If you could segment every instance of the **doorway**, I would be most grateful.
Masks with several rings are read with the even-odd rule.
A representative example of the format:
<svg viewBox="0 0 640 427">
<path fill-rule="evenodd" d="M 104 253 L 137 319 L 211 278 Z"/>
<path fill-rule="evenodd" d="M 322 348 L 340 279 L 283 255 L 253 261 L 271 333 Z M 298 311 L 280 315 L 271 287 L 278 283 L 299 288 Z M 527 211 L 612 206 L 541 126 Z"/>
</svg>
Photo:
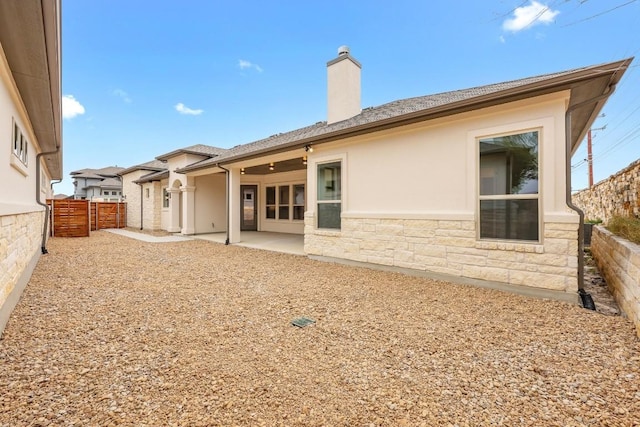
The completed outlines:
<svg viewBox="0 0 640 427">
<path fill-rule="evenodd" d="M 257 231 L 258 208 L 257 199 L 257 185 L 241 185 L 241 231 Z"/>
</svg>

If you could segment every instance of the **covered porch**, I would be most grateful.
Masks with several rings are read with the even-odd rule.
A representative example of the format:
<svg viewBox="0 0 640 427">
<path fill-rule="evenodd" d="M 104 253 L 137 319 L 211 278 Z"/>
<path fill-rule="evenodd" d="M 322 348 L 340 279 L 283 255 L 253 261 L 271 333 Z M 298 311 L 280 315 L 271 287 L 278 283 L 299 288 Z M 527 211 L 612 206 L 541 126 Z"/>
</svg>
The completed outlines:
<svg viewBox="0 0 640 427">
<path fill-rule="evenodd" d="M 297 255 L 306 255 L 304 251 L 304 235 L 287 233 L 248 231 L 241 232 L 241 241 L 234 244 L 235 245 L 257 249 L 266 250 Z M 226 232 L 202 234 L 192 236 L 192 238 L 210 241 L 218 243 L 225 244 L 226 238 Z"/>
<path fill-rule="evenodd" d="M 182 233 L 191 235 L 196 238 L 300 255 L 304 255 L 304 218 L 307 207 L 307 152 L 310 148 L 305 147 L 258 157 L 211 164 L 201 169 L 193 170 L 184 169 L 176 172 L 186 175 L 187 187 L 193 190 L 180 205 L 176 204 L 173 217 L 182 219 Z"/>
</svg>

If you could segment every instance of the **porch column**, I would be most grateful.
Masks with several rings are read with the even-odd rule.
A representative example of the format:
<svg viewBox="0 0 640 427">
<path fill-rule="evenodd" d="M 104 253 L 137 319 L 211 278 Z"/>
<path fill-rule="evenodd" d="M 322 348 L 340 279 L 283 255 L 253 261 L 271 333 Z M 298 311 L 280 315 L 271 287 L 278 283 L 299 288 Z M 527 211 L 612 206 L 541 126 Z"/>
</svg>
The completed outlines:
<svg viewBox="0 0 640 427">
<path fill-rule="evenodd" d="M 228 229 L 229 241 L 231 244 L 240 242 L 240 211 L 241 199 L 240 188 L 241 174 L 239 168 L 229 168 L 229 187 L 227 191 L 229 191 L 229 204 L 228 208 L 229 222 L 229 231 Z"/>
<path fill-rule="evenodd" d="M 167 191 L 169 194 L 169 225 L 167 231 L 173 233 L 181 231 L 180 222 L 180 188 L 168 188 Z"/>
<path fill-rule="evenodd" d="M 182 214 L 183 222 L 182 227 L 181 234 L 186 235 L 190 235 L 195 234 L 195 186 L 190 186 L 189 185 L 180 187 L 182 194 L 183 199 L 182 207 L 183 211 Z"/>
</svg>

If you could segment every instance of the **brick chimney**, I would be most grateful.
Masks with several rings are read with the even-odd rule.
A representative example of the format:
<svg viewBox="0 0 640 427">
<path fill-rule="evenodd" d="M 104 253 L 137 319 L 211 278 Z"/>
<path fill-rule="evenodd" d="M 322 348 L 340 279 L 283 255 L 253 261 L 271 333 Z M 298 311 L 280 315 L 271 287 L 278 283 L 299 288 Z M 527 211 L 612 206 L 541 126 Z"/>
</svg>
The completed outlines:
<svg viewBox="0 0 640 427">
<path fill-rule="evenodd" d="M 341 46 L 338 50 L 338 57 L 332 60 L 327 63 L 328 99 L 328 104 L 327 123 L 329 124 L 348 119 L 357 115 L 361 112 L 361 64 L 350 55 L 348 46 Z"/>
</svg>

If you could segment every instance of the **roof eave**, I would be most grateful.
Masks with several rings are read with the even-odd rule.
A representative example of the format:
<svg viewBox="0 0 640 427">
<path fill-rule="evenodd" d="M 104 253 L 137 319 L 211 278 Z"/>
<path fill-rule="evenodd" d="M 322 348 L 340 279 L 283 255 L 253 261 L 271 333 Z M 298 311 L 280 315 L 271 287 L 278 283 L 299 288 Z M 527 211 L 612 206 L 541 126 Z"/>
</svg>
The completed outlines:
<svg viewBox="0 0 640 427">
<path fill-rule="evenodd" d="M 222 159 L 217 163 L 190 165 L 177 169 L 176 172 L 185 173 L 216 168 L 218 164 L 227 165 L 242 160 L 247 160 L 269 154 L 275 154 L 297 148 L 302 148 L 306 145 L 326 143 L 341 139 L 360 135 L 439 118 L 516 101 L 536 96 L 540 96 L 565 90 L 573 90 L 578 85 L 587 81 L 609 75 L 611 84 L 617 83 L 633 58 L 623 60 L 597 67 L 591 67 L 568 74 L 514 88 L 504 90 L 409 113 L 339 130 L 316 136 L 300 139 L 273 147 L 269 147 L 251 152 Z M 604 105 L 605 99 L 599 104 Z M 579 131 L 578 136 L 583 133 Z"/>
</svg>

